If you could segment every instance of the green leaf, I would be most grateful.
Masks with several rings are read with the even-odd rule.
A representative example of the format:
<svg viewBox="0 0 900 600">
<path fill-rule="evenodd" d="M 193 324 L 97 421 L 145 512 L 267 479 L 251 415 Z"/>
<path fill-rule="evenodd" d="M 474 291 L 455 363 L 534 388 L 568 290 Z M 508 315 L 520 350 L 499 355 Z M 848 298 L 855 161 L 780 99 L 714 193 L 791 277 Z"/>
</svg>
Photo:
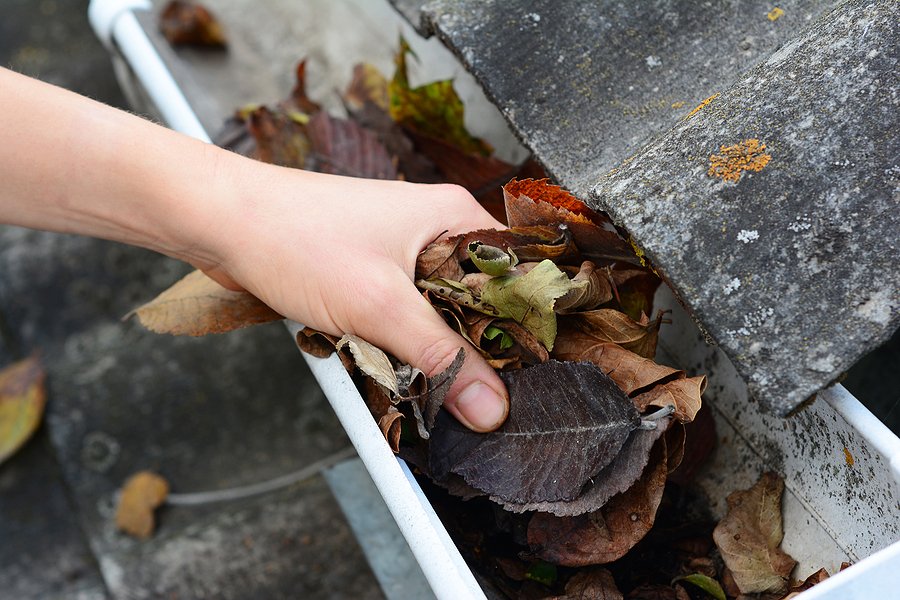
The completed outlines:
<svg viewBox="0 0 900 600">
<path fill-rule="evenodd" d="M 454 145 L 466 153 L 488 156 L 493 152 L 489 144 L 470 135 L 464 126 L 464 105 L 454 89 L 452 80 L 437 81 L 415 88 L 410 87 L 407 73 L 406 54 L 415 55 L 406 41 L 401 37 L 399 51 L 395 57 L 396 70 L 389 86 L 390 115 L 394 121 L 403 126 Z"/>
<path fill-rule="evenodd" d="M 543 561 L 538 561 L 530 566 L 525 575 L 526 578 L 548 586 L 553 585 L 556 581 L 558 577 L 558 573 L 556 565 Z"/>
<path fill-rule="evenodd" d="M 700 573 L 695 573 L 689 575 L 677 577 L 672 581 L 673 584 L 680 581 L 689 583 L 697 587 L 705 592 L 710 596 L 718 600 L 726 600 L 726 596 L 724 591 L 718 581 Z"/>
<path fill-rule="evenodd" d="M 513 338 L 506 332 L 502 329 L 493 325 L 489 325 L 483 332 L 483 337 L 489 340 L 493 340 L 500 336 L 500 351 L 504 351 L 512 347 L 514 343 Z"/>
<path fill-rule="evenodd" d="M 479 241 L 474 241 L 467 245 L 467 254 L 475 266 L 483 273 L 494 276 L 500 276 L 508 274 L 510 269 L 518 264 L 518 259 L 512 249 L 505 251 L 501 248 L 484 244 Z"/>
<path fill-rule="evenodd" d="M 552 350 L 557 332 L 557 323 L 554 308 L 555 301 L 574 287 L 571 281 L 551 260 L 544 260 L 526 274 L 521 276 L 515 275 L 496 277 L 485 283 L 482 292 L 482 301 L 496 308 L 502 318 L 510 318 L 519 323 L 534 335 L 548 350 Z"/>
</svg>

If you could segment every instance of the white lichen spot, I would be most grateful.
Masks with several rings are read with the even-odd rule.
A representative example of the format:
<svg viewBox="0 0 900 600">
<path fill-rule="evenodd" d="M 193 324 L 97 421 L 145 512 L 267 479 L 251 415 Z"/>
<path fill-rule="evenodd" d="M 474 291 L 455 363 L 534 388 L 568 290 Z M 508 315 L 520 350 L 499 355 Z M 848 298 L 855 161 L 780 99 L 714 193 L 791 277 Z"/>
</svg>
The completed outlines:
<svg viewBox="0 0 900 600">
<path fill-rule="evenodd" d="M 888 325 L 890 321 L 892 310 L 898 307 L 892 303 L 892 295 L 890 290 L 886 289 L 881 289 L 871 295 L 869 299 L 856 307 L 855 311 L 858 316 L 882 326 Z"/>
<path fill-rule="evenodd" d="M 646 63 L 648 68 L 652 69 L 661 66 L 662 62 L 660 58 L 654 55 L 650 55 L 645 58 Z"/>
<path fill-rule="evenodd" d="M 836 358 L 830 354 L 826 356 L 818 358 L 809 363 L 809 368 L 814 371 L 824 373 L 830 373 L 834 371 L 836 367 L 835 364 Z"/>
<path fill-rule="evenodd" d="M 734 278 L 723 287 L 723 291 L 726 296 L 737 290 L 740 287 L 741 283 L 739 278 Z"/>
<path fill-rule="evenodd" d="M 540 14 L 534 13 L 530 13 L 526 15 L 526 17 L 533 21 L 535 23 L 536 23 L 540 22 L 541 18 Z"/>
<path fill-rule="evenodd" d="M 757 230 L 741 230 L 737 236 L 737 240 L 747 244 L 759 239 L 759 234 Z"/>
<path fill-rule="evenodd" d="M 787 226 L 788 229 L 793 232 L 798 232 L 807 230 L 811 228 L 811 224 L 808 217 L 805 215 L 801 215 L 796 218 L 795 222 Z"/>
</svg>

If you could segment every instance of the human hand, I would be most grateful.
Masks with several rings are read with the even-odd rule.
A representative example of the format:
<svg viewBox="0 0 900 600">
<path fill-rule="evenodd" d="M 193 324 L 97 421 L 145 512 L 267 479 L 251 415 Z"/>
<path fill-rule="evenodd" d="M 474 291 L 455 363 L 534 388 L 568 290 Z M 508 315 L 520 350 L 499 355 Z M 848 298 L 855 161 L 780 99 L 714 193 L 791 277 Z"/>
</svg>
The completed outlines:
<svg viewBox="0 0 900 600">
<path fill-rule="evenodd" d="M 509 406 L 505 387 L 490 365 L 459 335 L 451 330 L 412 284 L 418 253 L 443 233 L 455 234 L 482 228 L 503 228 L 463 188 L 451 185 L 427 185 L 332 176 L 277 167 L 231 156 L 223 159 L 231 166 L 215 171 L 228 174 L 228 206 L 216 210 L 205 233 L 203 258 L 186 257 L 226 287 L 246 289 L 283 315 L 333 335 L 354 333 L 431 376 L 447 367 L 461 346 L 466 348 L 466 360 L 445 401 L 445 407 L 464 424 L 477 431 L 494 430 L 505 420 Z"/>
</svg>

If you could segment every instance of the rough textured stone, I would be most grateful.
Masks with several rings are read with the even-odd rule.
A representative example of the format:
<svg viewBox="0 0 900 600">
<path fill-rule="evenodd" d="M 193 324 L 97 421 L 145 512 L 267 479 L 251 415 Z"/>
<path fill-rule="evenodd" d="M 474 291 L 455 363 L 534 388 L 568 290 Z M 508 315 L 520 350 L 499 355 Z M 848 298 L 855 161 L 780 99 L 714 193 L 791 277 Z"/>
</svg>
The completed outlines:
<svg viewBox="0 0 900 600">
<path fill-rule="evenodd" d="M 835 2 L 793 0 L 779 4 L 784 14 L 773 22 L 767 16 L 773 4 L 760 0 L 699 3 L 660 0 L 645 2 L 550 0 L 511 3 L 498 0 L 434 0 L 423 9 L 434 31 L 459 57 L 480 82 L 522 140 L 560 183 L 583 198 L 598 177 L 638 150 L 649 138 L 674 125 L 703 99 L 728 87 L 743 71 L 762 60 Z"/>
<path fill-rule="evenodd" d="M 900 199 L 896 188 L 900 179 L 900 119 L 896 73 L 900 65 L 900 11 L 895 3 L 850 2 L 831 13 L 776 52 L 701 110 L 649 145 L 600 182 L 594 191 L 598 204 L 631 233 L 706 330 L 728 354 L 756 397 L 783 414 L 841 375 L 863 354 L 886 340 L 900 323 Z M 764 141 L 770 162 L 758 172 L 746 172 L 735 182 L 710 176 L 711 155 L 722 155 L 720 148 L 749 139 Z"/>
</svg>

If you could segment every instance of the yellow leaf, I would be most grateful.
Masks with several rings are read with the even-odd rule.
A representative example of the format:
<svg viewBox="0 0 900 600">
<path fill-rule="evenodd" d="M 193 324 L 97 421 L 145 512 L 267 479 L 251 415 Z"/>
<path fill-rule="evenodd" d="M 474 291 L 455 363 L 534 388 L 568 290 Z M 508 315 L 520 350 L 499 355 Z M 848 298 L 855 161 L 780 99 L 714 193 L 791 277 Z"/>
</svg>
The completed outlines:
<svg viewBox="0 0 900 600">
<path fill-rule="evenodd" d="M 123 486 L 115 518 L 117 528 L 132 536 L 144 539 L 148 538 L 153 532 L 155 527 L 154 510 L 164 502 L 169 492 L 169 484 L 165 479 L 154 473 L 147 471 L 141 471 L 130 477 Z"/>
<path fill-rule="evenodd" d="M 44 383 L 45 374 L 37 358 L 33 357 L 8 366 L 0 371 L 0 464 L 12 455 L 29 439 L 39 426 L 44 410 L 46 399 Z"/>
<path fill-rule="evenodd" d="M 257 324 L 278 320 L 284 318 L 248 292 L 227 290 L 200 271 L 194 271 L 163 292 L 153 300 L 129 313 L 125 318 L 136 315 L 143 326 L 157 333 L 180 335 L 200 336 L 212 333 L 222 333 Z"/>
<path fill-rule="evenodd" d="M 415 88 L 410 87 L 407 74 L 406 55 L 413 53 L 407 42 L 401 37 L 399 51 L 395 58 L 396 69 L 392 80 L 389 85 L 390 115 L 396 122 L 417 132 L 446 142 L 469 154 L 488 156 L 494 151 L 489 144 L 470 135 L 464 126 L 464 105 L 454 89 L 452 80 L 437 81 Z"/>
</svg>

